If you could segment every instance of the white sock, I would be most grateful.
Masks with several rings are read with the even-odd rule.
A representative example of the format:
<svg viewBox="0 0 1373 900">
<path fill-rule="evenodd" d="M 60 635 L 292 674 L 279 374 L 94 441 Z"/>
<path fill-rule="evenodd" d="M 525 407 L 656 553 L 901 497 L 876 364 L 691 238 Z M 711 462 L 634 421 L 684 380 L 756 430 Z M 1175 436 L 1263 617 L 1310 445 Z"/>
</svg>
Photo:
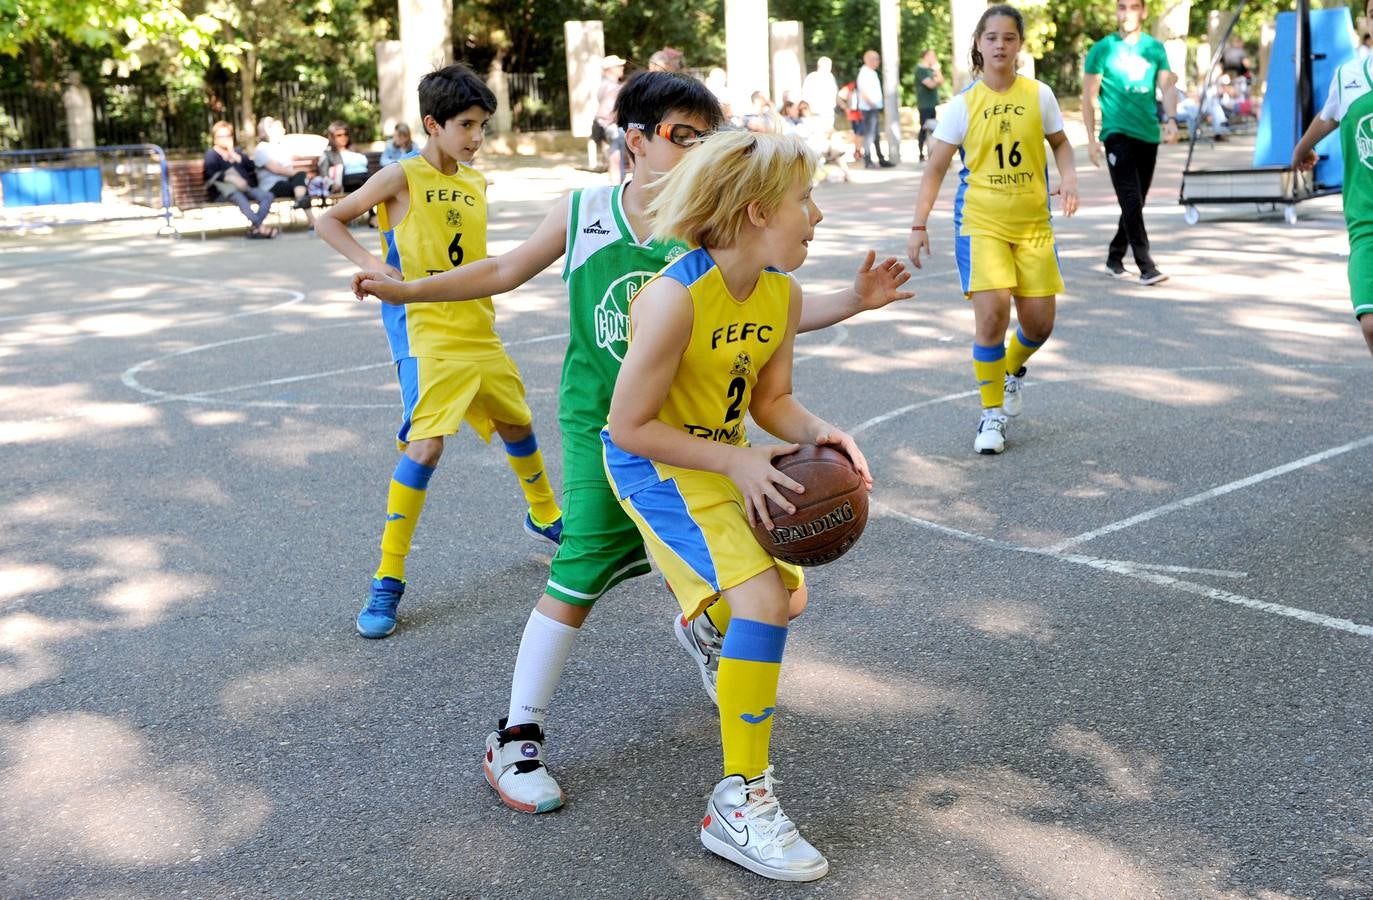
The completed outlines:
<svg viewBox="0 0 1373 900">
<path fill-rule="evenodd" d="M 534 723 L 541 727 L 545 724 L 549 704 L 580 629 L 556 621 L 535 610 L 531 613 L 522 637 L 513 674 L 507 727 L 519 724 Z"/>
</svg>

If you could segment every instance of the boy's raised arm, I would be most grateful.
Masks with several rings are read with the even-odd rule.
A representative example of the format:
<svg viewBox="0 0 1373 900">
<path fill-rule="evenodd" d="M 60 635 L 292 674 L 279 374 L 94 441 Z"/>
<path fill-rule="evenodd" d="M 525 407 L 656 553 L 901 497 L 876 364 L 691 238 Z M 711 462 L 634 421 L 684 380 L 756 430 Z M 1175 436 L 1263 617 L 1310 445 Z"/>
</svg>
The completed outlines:
<svg viewBox="0 0 1373 900">
<path fill-rule="evenodd" d="M 399 198 L 407 188 L 406 176 L 400 167 L 387 167 L 374 174 L 363 186 L 341 199 L 316 220 L 316 230 L 320 237 L 346 258 L 362 269 L 387 270 L 399 277 L 397 272 L 358 242 L 349 231 L 346 223 L 362 215 L 377 206 Z"/>
<path fill-rule="evenodd" d="M 487 297 L 512 290 L 527 282 L 562 256 L 566 247 L 569 200 L 565 195 L 552 208 L 533 234 L 513 250 L 421 279 L 403 281 L 384 272 L 369 268 L 354 274 L 352 281 L 353 292 L 359 301 L 373 295 L 386 304 L 461 301 Z"/>
</svg>

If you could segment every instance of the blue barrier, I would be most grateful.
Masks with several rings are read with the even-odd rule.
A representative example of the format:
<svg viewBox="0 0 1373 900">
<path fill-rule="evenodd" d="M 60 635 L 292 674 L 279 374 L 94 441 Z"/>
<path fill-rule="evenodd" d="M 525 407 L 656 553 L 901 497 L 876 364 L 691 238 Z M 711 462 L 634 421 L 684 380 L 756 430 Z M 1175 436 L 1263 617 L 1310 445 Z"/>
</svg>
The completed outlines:
<svg viewBox="0 0 1373 900">
<path fill-rule="evenodd" d="M 18 224 L 12 224 L 8 215 L 0 228 L 28 228 L 36 225 L 51 226 L 162 217 L 164 229 L 173 233 L 171 195 L 166 155 L 162 148 L 151 143 L 80 148 L 48 148 L 32 150 L 0 151 L 0 208 L 18 213 Z"/>
</svg>

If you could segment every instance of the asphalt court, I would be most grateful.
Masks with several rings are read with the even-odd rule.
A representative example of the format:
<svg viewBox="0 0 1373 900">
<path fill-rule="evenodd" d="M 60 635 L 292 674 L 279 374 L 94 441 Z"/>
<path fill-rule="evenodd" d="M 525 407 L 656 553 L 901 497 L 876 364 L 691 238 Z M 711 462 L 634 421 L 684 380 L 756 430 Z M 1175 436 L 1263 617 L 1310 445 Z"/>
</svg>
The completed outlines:
<svg viewBox="0 0 1373 900">
<path fill-rule="evenodd" d="M 812 575 L 812 606 L 791 631 L 775 749 L 786 807 L 834 866 L 817 895 L 1146 896 L 1373 896 L 1373 807 L 1368 793 L 1373 546 L 1366 528 L 1373 440 L 1370 362 L 1349 312 L 1339 200 L 1304 203 L 1299 224 L 1240 208 L 1187 228 L 1173 199 L 1181 156 L 1166 150 L 1149 215 L 1157 256 L 1172 280 L 1152 288 L 1110 280 L 1100 268 L 1116 212 L 1104 173 L 1083 169 L 1083 212 L 1057 228 L 1067 288 L 1052 341 L 1030 362 L 1025 415 L 1011 422 L 1006 454 L 982 458 L 971 451 L 978 406 L 968 362 L 972 323 L 948 254 L 950 176 L 930 227 L 936 256 L 911 280 L 918 297 L 800 340 L 795 390 L 809 407 L 855 433 L 876 473 L 873 517 L 858 549 Z M 0 839 L 18 862 L 0 892 L 13 895 L 207 894 L 487 896 L 517 885 L 528 893 L 742 896 L 783 892 L 704 854 L 691 825 L 717 766 L 714 723 L 666 626 L 673 607 L 651 578 L 623 587 L 592 617 L 555 704 L 549 755 L 570 797 L 567 809 L 537 820 L 506 813 L 479 780 L 476 758 L 492 717 L 501 711 L 519 632 L 545 572 L 547 555 L 517 534 L 521 508 L 501 454 L 464 435 L 450 442 L 417 535 L 399 633 L 368 643 L 350 633 L 373 557 L 399 402 L 374 308 L 345 296 L 349 265 L 298 231 L 271 242 L 46 239 L 0 245 L 0 448 L 5 470 L 0 602 L 0 777 L 16 801 L 0 817 Z M 843 288 L 866 246 L 901 258 L 917 177 L 908 167 L 819 188 L 825 219 L 800 277 L 809 290 Z M 557 478 L 556 387 L 567 328 L 556 266 L 498 304 L 500 330 L 525 376 L 541 442 Z M 492 185 L 492 252 L 511 246 L 542 218 L 553 179 L 511 174 Z"/>
</svg>

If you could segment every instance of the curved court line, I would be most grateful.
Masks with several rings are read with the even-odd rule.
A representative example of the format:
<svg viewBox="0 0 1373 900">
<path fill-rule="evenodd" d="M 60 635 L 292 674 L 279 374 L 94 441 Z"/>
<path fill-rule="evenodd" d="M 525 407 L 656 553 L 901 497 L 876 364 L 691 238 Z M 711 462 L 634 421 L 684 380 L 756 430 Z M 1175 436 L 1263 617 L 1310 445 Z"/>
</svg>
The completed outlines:
<svg viewBox="0 0 1373 900">
<path fill-rule="evenodd" d="M 169 359 L 231 345 L 280 337 L 298 337 L 300 333 L 284 332 L 269 332 L 192 347 L 137 363 L 122 374 L 121 380 L 127 387 L 154 398 L 156 402 L 210 403 L 223 406 L 263 408 L 289 408 L 306 410 L 325 409 L 389 409 L 395 407 L 395 402 L 375 404 L 303 403 L 289 401 L 235 400 L 219 398 L 219 394 L 306 381 L 394 366 L 392 361 L 373 363 L 316 373 L 310 373 L 189 393 L 177 393 L 159 390 L 142 384 L 137 377 L 138 373 L 149 367 Z M 570 335 L 565 332 L 521 340 L 505 342 L 506 347 L 528 345 L 564 339 Z M 358 319 L 310 329 L 316 331 L 352 326 L 361 323 L 372 324 L 373 319 Z"/>
</svg>

